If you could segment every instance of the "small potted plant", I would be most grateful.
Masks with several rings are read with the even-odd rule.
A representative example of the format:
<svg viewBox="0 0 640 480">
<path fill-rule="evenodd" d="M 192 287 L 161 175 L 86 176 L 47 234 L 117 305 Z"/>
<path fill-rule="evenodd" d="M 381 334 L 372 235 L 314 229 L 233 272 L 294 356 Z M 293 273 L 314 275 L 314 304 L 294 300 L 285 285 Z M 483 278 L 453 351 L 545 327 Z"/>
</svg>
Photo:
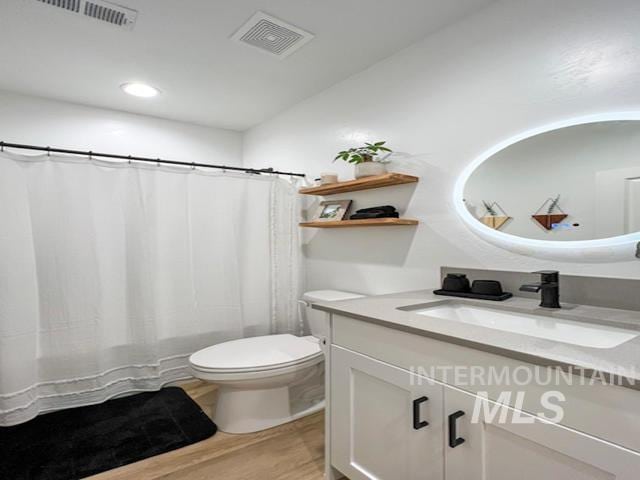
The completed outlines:
<svg viewBox="0 0 640 480">
<path fill-rule="evenodd" d="M 568 215 L 563 212 L 559 205 L 560 196 L 559 194 L 554 198 L 548 198 L 533 216 L 531 217 L 536 221 L 544 228 L 550 231 L 556 229 L 557 225 L 565 219 Z M 546 205 L 546 213 L 542 214 L 540 213 L 544 208 Z"/>
<path fill-rule="evenodd" d="M 496 202 L 490 203 L 483 200 L 483 204 L 486 211 L 485 215 L 480 218 L 480 219 L 484 224 L 493 229 L 498 230 L 504 225 L 511 219 L 506 213 L 502 207 Z M 500 211 L 499 213 L 498 208 Z"/>
<path fill-rule="evenodd" d="M 340 159 L 355 165 L 355 178 L 360 178 L 370 176 L 381 175 L 387 172 L 385 164 L 389 162 L 386 155 L 382 158 L 378 157 L 382 152 L 389 154 L 393 151 L 383 145 L 387 142 L 382 141 L 374 143 L 366 143 L 361 147 L 352 148 L 339 152 L 333 161 Z"/>
</svg>

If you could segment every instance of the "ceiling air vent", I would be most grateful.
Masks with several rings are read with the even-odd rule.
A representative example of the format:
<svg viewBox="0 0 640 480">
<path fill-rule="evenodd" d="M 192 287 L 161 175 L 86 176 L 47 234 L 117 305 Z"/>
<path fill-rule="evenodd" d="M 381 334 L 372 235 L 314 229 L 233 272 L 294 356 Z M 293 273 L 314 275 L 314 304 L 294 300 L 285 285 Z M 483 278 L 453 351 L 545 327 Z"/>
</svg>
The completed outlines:
<svg viewBox="0 0 640 480">
<path fill-rule="evenodd" d="M 233 34 L 232 39 L 241 42 L 269 53 L 280 58 L 284 58 L 290 55 L 314 38 L 314 35 L 299 28 L 275 18 L 262 12 L 257 12 L 254 16 L 237 31 Z"/>
<path fill-rule="evenodd" d="M 88 17 L 122 28 L 129 30 L 133 29 L 137 18 L 138 11 L 117 4 L 103 0 L 35 0 L 38 2 L 60 8 L 72 13 Z"/>
<path fill-rule="evenodd" d="M 123 28 L 132 29 L 135 24 L 137 16 L 137 11 L 108 2 L 97 0 L 86 0 L 83 11 L 85 15 Z"/>
<path fill-rule="evenodd" d="M 80 11 L 80 6 L 81 0 L 38 0 L 36 1 L 50 5 L 68 10 L 72 12 L 76 12 L 76 13 Z"/>
</svg>

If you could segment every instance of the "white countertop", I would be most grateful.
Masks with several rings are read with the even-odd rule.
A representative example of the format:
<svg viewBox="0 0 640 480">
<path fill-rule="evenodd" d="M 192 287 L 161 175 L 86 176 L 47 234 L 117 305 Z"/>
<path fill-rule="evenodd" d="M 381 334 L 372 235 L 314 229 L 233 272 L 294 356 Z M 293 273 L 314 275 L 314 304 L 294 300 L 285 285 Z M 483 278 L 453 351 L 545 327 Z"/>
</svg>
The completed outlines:
<svg viewBox="0 0 640 480">
<path fill-rule="evenodd" d="M 313 308 L 397 329 L 539 365 L 584 369 L 587 374 L 595 373 L 624 386 L 640 390 L 640 312 L 583 305 L 564 304 L 562 309 L 555 310 L 538 307 L 539 301 L 520 297 L 514 297 L 503 302 L 487 301 L 434 295 L 432 290 L 420 290 L 335 302 L 316 303 Z M 639 336 L 612 348 L 592 348 L 475 325 L 430 316 L 424 313 L 418 314 L 414 311 L 447 302 L 463 303 L 480 307 L 606 325 L 638 331 Z"/>
</svg>

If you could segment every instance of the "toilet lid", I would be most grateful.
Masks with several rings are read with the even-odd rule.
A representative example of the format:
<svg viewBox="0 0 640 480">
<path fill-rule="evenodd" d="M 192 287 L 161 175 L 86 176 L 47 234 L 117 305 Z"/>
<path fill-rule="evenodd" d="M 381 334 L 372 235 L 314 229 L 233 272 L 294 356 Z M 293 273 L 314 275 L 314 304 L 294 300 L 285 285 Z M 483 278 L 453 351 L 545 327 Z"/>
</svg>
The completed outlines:
<svg viewBox="0 0 640 480">
<path fill-rule="evenodd" d="M 283 367 L 300 363 L 323 355 L 317 340 L 313 337 L 298 337 L 288 334 L 280 334 L 240 339 L 226 342 L 209 347 L 194 353 L 190 358 L 190 363 L 196 368 L 213 371 L 221 371 L 235 372 L 264 370 Z"/>
</svg>

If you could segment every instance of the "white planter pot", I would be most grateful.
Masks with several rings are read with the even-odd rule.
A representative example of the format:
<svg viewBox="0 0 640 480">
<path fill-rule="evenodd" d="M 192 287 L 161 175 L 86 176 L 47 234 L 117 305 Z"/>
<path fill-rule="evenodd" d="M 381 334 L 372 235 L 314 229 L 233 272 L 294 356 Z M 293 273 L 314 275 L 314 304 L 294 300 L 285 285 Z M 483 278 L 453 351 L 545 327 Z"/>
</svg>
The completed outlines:
<svg viewBox="0 0 640 480">
<path fill-rule="evenodd" d="M 387 173 L 386 165 L 382 163 L 378 162 L 364 162 L 355 165 L 355 177 L 356 179 L 364 177 L 381 175 Z"/>
</svg>

